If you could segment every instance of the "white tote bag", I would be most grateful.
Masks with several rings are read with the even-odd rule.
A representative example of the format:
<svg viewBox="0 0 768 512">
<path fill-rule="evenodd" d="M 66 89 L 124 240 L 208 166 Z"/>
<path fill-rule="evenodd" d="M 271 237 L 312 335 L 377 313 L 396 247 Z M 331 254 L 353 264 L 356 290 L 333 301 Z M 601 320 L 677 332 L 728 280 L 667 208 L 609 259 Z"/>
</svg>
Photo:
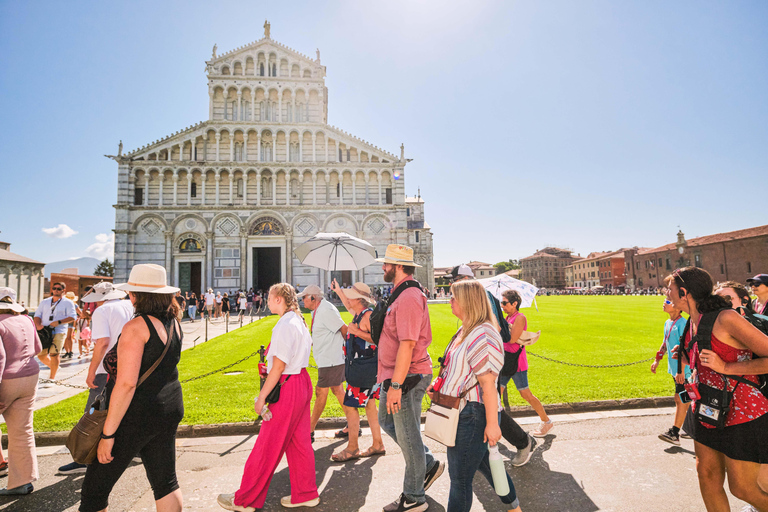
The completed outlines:
<svg viewBox="0 0 768 512">
<path fill-rule="evenodd" d="M 454 447 L 460 413 L 465 403 L 463 398 L 469 390 L 467 390 L 458 397 L 454 397 L 434 392 L 432 403 L 426 414 L 426 418 L 424 434 L 428 437 L 439 442 L 448 447 Z"/>
</svg>

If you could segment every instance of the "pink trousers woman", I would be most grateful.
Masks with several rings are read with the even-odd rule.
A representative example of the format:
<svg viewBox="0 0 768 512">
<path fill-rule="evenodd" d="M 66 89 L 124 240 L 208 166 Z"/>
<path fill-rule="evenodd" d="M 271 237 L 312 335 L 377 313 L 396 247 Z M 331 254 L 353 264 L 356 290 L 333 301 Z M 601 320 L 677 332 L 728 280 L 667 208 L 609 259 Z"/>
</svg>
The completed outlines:
<svg viewBox="0 0 768 512">
<path fill-rule="evenodd" d="M 312 394 L 312 385 L 310 377 L 306 369 L 302 369 L 299 374 L 291 376 L 281 389 L 279 402 L 268 406 L 273 415 L 271 420 L 262 423 L 260 431 L 253 449 L 245 465 L 243 476 L 239 490 L 235 493 L 234 504 L 246 507 L 263 508 L 268 489 L 276 469 L 284 454 L 287 456 L 291 489 L 291 502 L 300 503 L 312 500 L 318 497 L 315 468 L 315 459 L 310 437 L 310 405 Z M 284 375 L 280 381 L 286 380 Z"/>
</svg>

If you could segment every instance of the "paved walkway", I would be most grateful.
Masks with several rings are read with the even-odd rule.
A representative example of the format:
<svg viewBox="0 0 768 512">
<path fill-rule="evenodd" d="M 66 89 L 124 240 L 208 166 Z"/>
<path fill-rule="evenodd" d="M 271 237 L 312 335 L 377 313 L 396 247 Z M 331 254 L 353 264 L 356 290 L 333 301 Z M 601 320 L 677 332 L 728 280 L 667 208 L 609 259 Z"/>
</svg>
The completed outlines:
<svg viewBox="0 0 768 512">
<path fill-rule="evenodd" d="M 612 411 L 553 416 L 556 426 L 548 437 L 541 442 L 529 464 L 518 469 L 507 464 L 525 512 L 661 511 L 690 512 L 705 510 L 698 489 L 691 440 L 684 440 L 680 448 L 659 441 L 656 435 L 669 427 L 673 408 L 627 411 Z M 321 493 L 321 505 L 314 510 L 328 512 L 380 511 L 382 506 L 397 498 L 402 488 L 403 460 L 397 446 L 385 435 L 386 456 L 337 464 L 329 462 L 330 455 L 345 445 L 332 437 L 332 432 L 326 432 L 315 442 L 317 479 Z M 255 441 L 255 436 L 226 437 L 178 440 L 177 468 L 186 511 L 223 511 L 215 502 L 218 493 L 233 492 L 238 487 L 245 461 Z M 18 498 L 0 498 L 0 511 L 75 512 L 78 506 L 82 475 L 55 476 L 56 467 L 71 460 L 64 447 L 45 447 L 38 449 L 41 477 L 33 494 Z M 118 483 L 111 496 L 110 511 L 154 511 L 154 500 L 142 466 L 134 463 Z M 475 500 L 471 511 L 504 511 L 492 488 L 479 475 L 474 484 Z M 280 497 L 289 493 L 289 477 L 284 460 L 278 468 L 268 495 L 265 511 L 283 510 L 279 503 Z M 450 481 L 447 471 L 428 492 L 431 511 L 445 512 Z M 446 461 L 445 447 L 429 441 L 430 446 L 440 460 Z M 745 505 L 731 497 L 732 511 L 739 511 Z M 365 431 L 360 446 L 367 447 L 371 442 L 370 433 Z M 520 419 L 529 430 L 536 424 L 535 418 Z M 515 453 L 502 446 L 502 454 L 510 458 Z"/>
<path fill-rule="evenodd" d="M 57 384 L 39 382 L 35 410 L 45 407 L 80 393 L 84 390 L 87 373 L 91 360 L 90 356 L 78 357 L 75 343 L 73 359 L 64 359 L 56 375 Z M 181 325 L 184 332 L 183 351 L 205 342 L 206 338 L 206 322 L 199 320 L 192 322 L 185 320 Z M 223 319 L 216 319 L 207 323 L 207 339 L 210 340 L 227 332 L 227 325 Z M 40 362 L 40 379 L 48 379 L 50 375 L 50 370 Z M 229 319 L 229 331 L 239 328 L 240 323 L 235 315 Z M 243 326 L 255 321 L 257 317 L 243 317 Z"/>
</svg>

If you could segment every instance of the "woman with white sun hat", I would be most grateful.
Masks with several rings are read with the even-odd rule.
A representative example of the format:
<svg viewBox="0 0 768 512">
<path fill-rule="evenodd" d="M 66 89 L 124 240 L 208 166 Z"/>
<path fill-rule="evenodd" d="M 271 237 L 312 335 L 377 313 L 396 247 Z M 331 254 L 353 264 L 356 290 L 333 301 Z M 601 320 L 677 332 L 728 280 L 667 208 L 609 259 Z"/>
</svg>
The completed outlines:
<svg viewBox="0 0 768 512">
<path fill-rule="evenodd" d="M 180 358 L 182 334 L 178 320 L 180 312 L 175 296 L 178 288 L 167 285 L 165 268 L 152 264 L 140 264 L 133 267 L 127 283 L 116 285 L 117 289 L 127 291 L 135 309 L 135 317 L 124 326 L 118 342 L 105 356 L 103 365 L 110 377 L 105 390 L 108 402 L 108 411 L 97 453 L 97 460 L 88 466 L 82 488 L 81 512 L 95 512 L 107 509 L 109 495 L 113 487 L 134 457 L 140 455 L 153 491 L 157 510 L 164 512 L 181 512 L 182 498 L 175 471 L 175 433 L 184 413 L 182 392 L 178 377 L 177 365 Z"/>
</svg>

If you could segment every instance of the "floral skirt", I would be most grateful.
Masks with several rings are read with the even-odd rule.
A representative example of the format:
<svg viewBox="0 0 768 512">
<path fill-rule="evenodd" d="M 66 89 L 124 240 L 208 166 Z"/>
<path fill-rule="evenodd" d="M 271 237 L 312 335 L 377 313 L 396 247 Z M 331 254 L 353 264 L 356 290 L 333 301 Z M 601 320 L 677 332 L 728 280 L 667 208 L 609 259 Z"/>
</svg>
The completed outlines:
<svg viewBox="0 0 768 512">
<path fill-rule="evenodd" d="M 344 401 L 344 405 L 348 407 L 365 408 L 369 399 L 379 400 L 380 383 L 376 383 L 373 388 L 365 389 L 349 385 L 347 385 Z"/>
</svg>

